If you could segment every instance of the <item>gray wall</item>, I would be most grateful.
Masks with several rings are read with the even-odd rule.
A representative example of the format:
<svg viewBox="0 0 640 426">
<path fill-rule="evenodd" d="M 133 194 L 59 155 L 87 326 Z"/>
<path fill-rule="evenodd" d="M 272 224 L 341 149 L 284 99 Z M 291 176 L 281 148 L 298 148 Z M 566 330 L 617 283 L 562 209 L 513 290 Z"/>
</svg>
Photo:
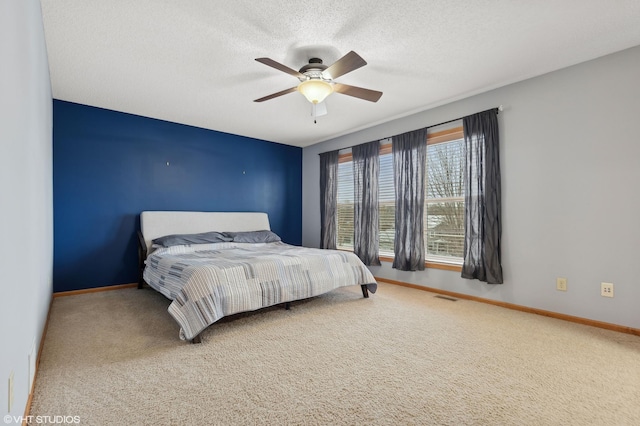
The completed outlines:
<svg viewBox="0 0 640 426">
<path fill-rule="evenodd" d="M 631 49 L 501 88 L 303 149 L 303 245 L 318 247 L 320 237 L 319 190 L 319 153 L 362 143 L 441 122 L 502 105 L 506 108 L 500 115 L 502 180 L 503 188 L 503 265 L 505 281 L 503 285 L 489 285 L 473 280 L 462 279 L 457 272 L 432 269 L 413 273 L 393 270 L 388 262 L 371 269 L 375 276 L 631 327 L 640 328 L 640 278 L 636 277 L 640 263 L 640 140 L 637 129 L 637 121 L 640 114 L 640 46 Z M 614 299 L 599 296 L 601 281 L 615 283 Z M 555 277 L 567 277 L 568 292 L 560 292 L 555 289 Z"/>
<path fill-rule="evenodd" d="M 29 392 L 29 356 L 34 340 L 37 351 L 39 345 L 52 293 L 53 224 L 52 193 L 52 99 L 40 5 L 39 0 L 2 0 L 0 4 L 0 195 L 2 201 L 0 209 L 0 270 L 2 274 L 0 281 L 1 306 L 0 313 L 0 414 L 16 416 L 23 416 Z M 14 402 L 12 410 L 8 413 L 8 377 L 14 371 Z"/>
</svg>

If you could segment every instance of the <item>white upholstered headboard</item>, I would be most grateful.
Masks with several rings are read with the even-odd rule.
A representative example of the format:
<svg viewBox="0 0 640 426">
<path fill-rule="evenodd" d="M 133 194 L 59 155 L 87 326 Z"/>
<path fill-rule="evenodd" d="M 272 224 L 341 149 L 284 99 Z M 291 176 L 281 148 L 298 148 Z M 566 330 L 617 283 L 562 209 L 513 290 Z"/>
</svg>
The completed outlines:
<svg viewBox="0 0 640 426">
<path fill-rule="evenodd" d="M 267 213 L 259 212 L 205 212 L 183 211 L 143 211 L 140 216 L 141 231 L 149 253 L 153 239 L 172 234 L 189 234 L 213 231 L 221 232 L 226 231 L 240 232 L 244 231 L 271 230 Z"/>
</svg>

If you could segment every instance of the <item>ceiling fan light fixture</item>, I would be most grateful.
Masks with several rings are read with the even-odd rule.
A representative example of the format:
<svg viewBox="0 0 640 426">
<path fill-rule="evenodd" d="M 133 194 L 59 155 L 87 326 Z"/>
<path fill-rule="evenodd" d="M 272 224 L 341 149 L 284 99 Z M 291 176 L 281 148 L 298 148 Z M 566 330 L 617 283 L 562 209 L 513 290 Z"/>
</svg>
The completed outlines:
<svg viewBox="0 0 640 426">
<path fill-rule="evenodd" d="M 310 79 L 302 82 L 298 85 L 297 90 L 305 96 L 307 100 L 313 104 L 317 104 L 323 102 L 326 97 L 330 95 L 334 90 L 333 85 L 326 81 L 319 79 Z"/>
</svg>

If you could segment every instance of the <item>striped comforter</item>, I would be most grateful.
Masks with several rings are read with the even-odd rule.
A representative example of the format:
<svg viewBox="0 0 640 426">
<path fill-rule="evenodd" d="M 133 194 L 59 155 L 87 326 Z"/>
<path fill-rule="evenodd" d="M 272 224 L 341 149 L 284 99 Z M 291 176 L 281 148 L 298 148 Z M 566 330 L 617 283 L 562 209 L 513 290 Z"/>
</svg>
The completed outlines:
<svg viewBox="0 0 640 426">
<path fill-rule="evenodd" d="M 225 316 L 241 312 L 250 311 L 285 302 L 297 300 L 319 295 L 340 287 L 366 284 L 371 292 L 375 292 L 377 285 L 373 276 L 357 256 L 350 252 L 305 248 L 286 244 L 281 242 L 254 244 L 230 242 L 194 245 L 184 245 L 157 249 L 147 258 L 143 279 L 152 287 L 173 301 L 167 309 L 180 326 L 180 339 L 192 339 L 208 326 Z"/>
</svg>

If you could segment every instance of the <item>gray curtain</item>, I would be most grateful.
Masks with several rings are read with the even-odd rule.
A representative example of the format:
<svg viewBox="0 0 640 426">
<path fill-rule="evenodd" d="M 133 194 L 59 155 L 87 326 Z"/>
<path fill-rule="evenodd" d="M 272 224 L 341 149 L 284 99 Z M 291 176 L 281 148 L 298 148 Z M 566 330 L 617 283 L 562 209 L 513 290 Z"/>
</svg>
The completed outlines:
<svg viewBox="0 0 640 426">
<path fill-rule="evenodd" d="M 476 279 L 492 284 L 503 284 L 501 261 L 501 189 L 499 152 L 498 109 L 493 109 L 462 118 L 465 143 L 465 236 L 462 278 Z"/>
<path fill-rule="evenodd" d="M 423 223 L 427 142 L 427 128 L 392 137 L 392 149 L 394 172 L 395 204 L 395 239 L 394 250 L 395 256 L 392 267 L 401 270 L 409 271 L 424 270 L 425 257 Z"/>
<path fill-rule="evenodd" d="M 335 249 L 337 240 L 337 192 L 339 152 L 337 150 L 320 154 L 320 196 L 321 230 L 321 248 L 330 249 Z"/>
<path fill-rule="evenodd" d="M 352 147 L 354 179 L 354 252 L 362 261 L 366 265 L 381 265 L 378 255 L 379 245 L 379 220 L 378 197 L 378 185 L 380 168 L 379 161 L 380 144 L 376 141 Z"/>
</svg>

